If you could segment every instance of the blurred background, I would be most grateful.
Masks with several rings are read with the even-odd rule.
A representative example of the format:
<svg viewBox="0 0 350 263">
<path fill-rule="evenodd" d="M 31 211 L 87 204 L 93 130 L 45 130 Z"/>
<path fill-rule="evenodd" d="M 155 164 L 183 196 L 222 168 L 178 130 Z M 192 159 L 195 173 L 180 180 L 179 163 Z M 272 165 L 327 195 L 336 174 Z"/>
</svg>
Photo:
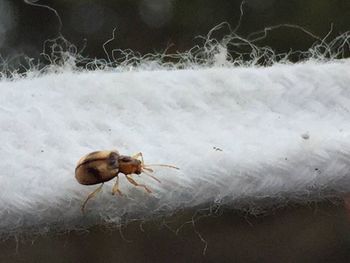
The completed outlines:
<svg viewBox="0 0 350 263">
<path fill-rule="evenodd" d="M 117 48 L 138 51 L 142 54 L 160 52 L 173 53 L 187 51 L 198 43 L 199 39 L 194 38 L 200 35 L 205 36 L 211 29 L 222 22 L 227 22 L 233 30 L 239 23 L 241 0 L 91 0 L 0 0 L 0 53 L 3 59 L 7 59 L 23 54 L 36 59 L 43 50 L 44 41 L 58 36 L 60 29 L 59 21 L 53 10 L 57 11 L 62 23 L 61 32 L 64 37 L 81 51 L 83 56 L 93 58 L 107 58 L 102 47 L 105 42 L 112 37 L 112 32 L 116 27 L 116 38 L 105 46 L 109 50 Z M 350 30 L 350 1 L 346 0 L 245 0 L 243 6 L 244 14 L 237 32 L 241 36 L 245 37 L 254 32 L 262 30 L 266 27 L 282 24 L 291 24 L 300 26 L 322 38 L 327 35 L 333 24 L 333 29 L 329 39 Z M 282 27 L 269 32 L 268 36 L 257 43 L 261 46 L 268 46 L 278 52 L 286 52 L 292 50 L 307 50 L 315 40 L 300 29 Z M 228 26 L 218 31 L 212 36 L 220 39 L 229 33 Z"/>
</svg>

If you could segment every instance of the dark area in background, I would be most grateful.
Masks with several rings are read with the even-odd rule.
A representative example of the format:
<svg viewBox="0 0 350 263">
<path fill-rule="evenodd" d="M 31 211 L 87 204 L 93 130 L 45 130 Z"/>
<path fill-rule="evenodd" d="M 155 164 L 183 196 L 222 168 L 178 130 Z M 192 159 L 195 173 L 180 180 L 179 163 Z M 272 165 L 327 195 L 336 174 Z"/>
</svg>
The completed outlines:
<svg viewBox="0 0 350 263">
<path fill-rule="evenodd" d="M 9 241 L 0 245 L 0 262 L 52 262 L 161 262 L 257 262 L 276 263 L 280 262 L 317 263 L 341 263 L 350 262 L 350 219 L 348 214 L 341 204 L 335 205 L 331 201 L 304 206 L 296 205 L 278 209 L 273 212 L 263 216 L 246 215 L 233 210 L 223 210 L 220 214 L 201 218 L 192 225 L 191 218 L 197 212 L 193 210 L 176 214 L 171 217 L 156 221 L 144 222 L 133 222 L 122 228 L 121 232 L 100 227 L 91 228 L 88 232 L 74 232 L 62 235 L 53 234 L 24 242 Z M 203 253 L 206 241 L 207 247 L 205 255 Z"/>
<path fill-rule="evenodd" d="M 116 28 L 116 39 L 112 41 L 106 46 L 109 51 L 115 48 L 130 49 L 145 54 L 151 52 L 163 52 L 168 47 L 168 53 L 187 51 L 199 41 L 194 38 L 199 35 L 205 35 L 215 26 L 223 22 L 228 22 L 234 29 L 239 20 L 241 0 L 98 0 L 41 0 L 37 1 L 26 0 L 35 4 L 48 5 L 56 10 L 62 19 L 62 35 L 81 50 L 86 46 L 82 54 L 91 58 L 107 58 L 101 45 L 111 38 L 113 29 Z M 329 32 L 332 23 L 334 28 L 330 39 L 350 29 L 350 0 L 246 0 L 243 7 L 244 15 L 238 33 L 242 36 L 247 36 L 253 32 L 261 30 L 265 27 L 285 23 L 301 26 L 318 36 L 323 37 Z M 42 7 L 28 5 L 23 1 L 0 0 L 0 34 L 0 54 L 4 59 L 21 54 L 25 54 L 36 59 L 43 50 L 43 44 L 45 40 L 57 37 L 59 25 L 57 18 L 52 11 Z M 315 40 L 308 36 L 300 30 L 288 28 L 281 28 L 272 31 L 265 40 L 257 43 L 261 46 L 267 45 L 278 52 L 285 52 L 291 50 L 307 50 Z M 227 28 L 213 35 L 219 39 L 229 32 Z"/>
</svg>

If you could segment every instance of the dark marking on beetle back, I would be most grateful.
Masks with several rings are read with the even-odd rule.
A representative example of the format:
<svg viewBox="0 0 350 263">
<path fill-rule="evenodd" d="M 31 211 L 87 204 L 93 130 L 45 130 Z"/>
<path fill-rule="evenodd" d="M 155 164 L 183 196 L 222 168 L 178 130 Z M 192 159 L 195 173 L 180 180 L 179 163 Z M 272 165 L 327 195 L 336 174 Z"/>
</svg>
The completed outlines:
<svg viewBox="0 0 350 263">
<path fill-rule="evenodd" d="M 117 153 L 113 152 L 111 152 L 109 156 L 108 161 L 109 165 L 113 166 L 114 168 L 118 168 L 119 164 L 118 166 L 118 159 L 119 155 Z"/>
<path fill-rule="evenodd" d="M 93 175 L 98 181 L 102 181 L 102 177 L 99 170 L 93 167 L 88 167 L 87 170 L 88 173 Z"/>
<path fill-rule="evenodd" d="M 76 170 L 83 165 L 84 165 L 97 161 L 102 161 L 108 159 L 106 158 L 95 158 L 97 159 L 86 160 L 80 164 L 76 167 Z"/>
</svg>

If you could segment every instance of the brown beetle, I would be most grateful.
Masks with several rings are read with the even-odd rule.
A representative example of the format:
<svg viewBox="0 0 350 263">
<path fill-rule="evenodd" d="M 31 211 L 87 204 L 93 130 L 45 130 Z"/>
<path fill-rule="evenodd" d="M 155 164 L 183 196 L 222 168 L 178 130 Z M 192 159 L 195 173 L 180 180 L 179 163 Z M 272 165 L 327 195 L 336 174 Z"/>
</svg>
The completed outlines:
<svg viewBox="0 0 350 263">
<path fill-rule="evenodd" d="M 171 165 L 157 164 L 145 165 L 143 158 L 142 153 L 138 153 L 132 156 L 119 155 L 119 151 L 98 151 L 90 153 L 84 156 L 79 160 L 75 170 L 75 177 L 80 184 L 87 185 L 92 185 L 102 183 L 97 189 L 88 195 L 82 206 L 82 210 L 83 212 L 88 200 L 95 196 L 102 188 L 104 182 L 108 181 L 116 177 L 116 181 L 112 189 L 112 195 L 116 194 L 123 195 L 119 189 L 119 173 L 123 173 L 129 182 L 135 186 L 143 187 L 148 193 L 152 192 L 146 185 L 137 183 L 131 176 L 133 174 L 139 174 L 144 173 L 159 182 L 161 181 L 147 172 L 154 172 L 149 166 L 163 166 L 178 169 L 180 169 Z M 140 157 L 141 160 L 137 159 Z"/>
</svg>

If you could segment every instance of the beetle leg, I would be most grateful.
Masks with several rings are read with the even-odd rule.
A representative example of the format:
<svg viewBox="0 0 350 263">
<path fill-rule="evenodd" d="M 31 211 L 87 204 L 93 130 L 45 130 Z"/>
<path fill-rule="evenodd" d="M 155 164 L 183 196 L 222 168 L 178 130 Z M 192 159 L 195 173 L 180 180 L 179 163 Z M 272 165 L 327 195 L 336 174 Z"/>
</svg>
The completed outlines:
<svg viewBox="0 0 350 263">
<path fill-rule="evenodd" d="M 121 196 L 123 196 L 122 192 L 119 190 L 119 177 L 117 174 L 116 179 L 116 181 L 112 189 L 112 195 L 115 195 L 117 193 Z"/>
<path fill-rule="evenodd" d="M 157 178 L 151 174 L 145 171 L 145 170 L 141 171 L 148 176 L 152 178 L 158 182 L 161 183 L 161 181 Z"/>
<path fill-rule="evenodd" d="M 84 210 L 87 203 L 89 199 L 93 198 L 98 192 L 100 192 L 104 184 L 103 182 L 98 188 L 88 195 L 87 199 L 84 202 L 81 208 L 81 209 L 84 214 Z"/>
<path fill-rule="evenodd" d="M 139 184 L 133 179 L 128 175 L 125 175 L 128 181 L 135 186 L 139 186 L 144 188 L 148 193 L 152 193 L 152 192 L 147 186 L 143 184 Z"/>
</svg>

